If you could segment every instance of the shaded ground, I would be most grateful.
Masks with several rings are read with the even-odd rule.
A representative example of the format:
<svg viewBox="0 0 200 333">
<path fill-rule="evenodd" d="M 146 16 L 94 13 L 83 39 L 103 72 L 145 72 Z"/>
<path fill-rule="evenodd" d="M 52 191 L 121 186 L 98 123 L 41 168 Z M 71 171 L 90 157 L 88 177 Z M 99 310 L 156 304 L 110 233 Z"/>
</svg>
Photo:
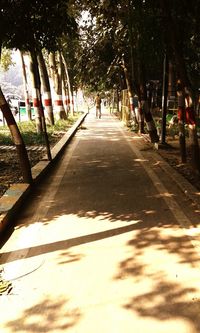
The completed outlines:
<svg viewBox="0 0 200 333">
<path fill-rule="evenodd" d="M 140 332 L 145 333 L 153 332 L 160 333 L 178 332 L 183 333 L 200 333 L 200 323 L 199 298 L 200 293 L 199 278 L 200 265 L 199 250 L 199 212 L 183 195 L 177 184 L 166 181 L 166 174 L 157 162 L 151 146 L 147 141 L 144 148 L 142 137 L 135 136 L 135 141 L 131 132 L 124 130 L 121 125 L 106 114 L 99 120 L 92 114 L 86 118 L 84 130 L 78 131 L 62 158 L 36 190 L 30 201 L 25 206 L 17 220 L 12 236 L 1 250 L 0 257 L 8 280 L 13 280 L 13 292 L 8 297 L 2 298 L 0 331 L 6 333 L 16 332 L 71 333 L 124 333 Z"/>
<path fill-rule="evenodd" d="M 178 136 L 172 139 L 168 138 L 167 141 L 169 145 L 166 149 L 159 149 L 158 152 L 169 164 L 181 174 L 194 186 L 200 191 L 200 178 L 194 171 L 191 165 L 191 154 L 189 149 L 187 147 L 187 157 L 188 161 L 187 164 L 180 164 L 180 156 Z M 0 171 L 1 169 L 0 178 L 0 196 L 2 196 L 11 184 L 22 182 L 21 173 L 17 154 L 14 147 L 6 149 L 2 149 L 0 146 Z M 32 167 L 39 162 L 46 151 L 46 148 L 41 146 L 33 146 L 28 148 L 28 153 L 31 164 Z M 57 134 L 53 141 L 51 145 L 53 147 L 61 138 L 65 134 L 62 132 Z"/>
</svg>

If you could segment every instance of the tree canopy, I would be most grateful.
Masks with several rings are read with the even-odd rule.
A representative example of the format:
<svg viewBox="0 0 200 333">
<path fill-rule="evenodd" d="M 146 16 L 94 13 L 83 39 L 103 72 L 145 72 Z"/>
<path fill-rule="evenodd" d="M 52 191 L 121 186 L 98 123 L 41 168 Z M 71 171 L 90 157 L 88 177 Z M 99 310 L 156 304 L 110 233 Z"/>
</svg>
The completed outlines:
<svg viewBox="0 0 200 333">
<path fill-rule="evenodd" d="M 80 10 L 84 10 L 88 12 L 88 19 L 89 23 L 82 29 L 81 41 L 81 58 L 79 62 L 83 80 L 96 87 L 103 82 L 107 85 L 115 77 L 114 72 L 120 71 L 120 62 L 122 55 L 125 57 L 130 73 L 132 71 L 133 76 L 132 80 L 136 79 L 137 75 L 138 60 L 142 62 L 145 66 L 146 75 L 148 80 L 154 80 L 162 77 L 162 67 L 164 55 L 166 51 L 168 52 L 171 62 L 177 65 L 175 59 L 175 52 L 170 35 L 174 34 L 174 27 L 171 22 L 176 22 L 177 31 L 178 35 L 177 40 L 177 48 L 181 47 L 181 56 L 185 64 L 189 80 L 193 86 L 199 87 L 199 65 L 200 61 L 199 42 L 199 26 L 198 21 L 199 5 L 200 1 L 192 1 L 188 7 L 188 1 L 144 0 L 115 0 L 94 1 L 84 0 L 86 1 L 75 0 L 74 3 Z M 167 17 L 165 9 L 166 5 L 169 10 Z M 136 70 L 135 74 L 132 70 L 133 65 Z M 109 73 L 113 77 L 109 77 Z"/>
<path fill-rule="evenodd" d="M 17 48 L 21 50 L 29 50 L 32 48 L 34 43 L 36 47 L 42 48 L 44 47 L 50 50 L 53 49 L 58 48 L 58 39 L 64 34 L 72 34 L 76 27 L 75 19 L 70 14 L 68 8 L 68 1 L 64 0 L 56 1 L 58 0 L 46 0 L 42 1 L 34 0 L 26 1 L 28 0 L 1 0 L 1 13 L 0 28 L 1 34 L 0 39 L 5 46 L 12 48 Z"/>
<path fill-rule="evenodd" d="M 162 65 L 164 54 L 167 50 L 171 61 L 177 66 L 176 54 L 178 49 L 186 69 L 189 80 L 192 86 L 199 87 L 200 55 L 198 14 L 200 9 L 200 1 L 191 0 L 189 6 L 187 0 L 106 0 L 97 1 L 93 0 L 46 0 L 42 1 L 34 0 L 2 0 L 0 7 L 0 43 L 10 48 L 18 48 L 22 50 L 29 50 L 33 44 L 40 49 L 44 47 L 49 50 L 59 49 L 62 44 L 78 85 L 88 85 L 95 89 L 102 87 L 109 88 L 122 76 L 122 70 L 120 64 L 123 55 L 133 81 L 137 84 L 139 75 L 138 70 L 138 62 L 142 63 L 145 67 L 147 80 L 154 80 L 162 77 Z M 176 49 L 172 39 L 176 34 Z M 85 22 L 80 20 L 84 12 Z M 77 24 L 79 24 L 79 38 L 77 34 Z"/>
</svg>

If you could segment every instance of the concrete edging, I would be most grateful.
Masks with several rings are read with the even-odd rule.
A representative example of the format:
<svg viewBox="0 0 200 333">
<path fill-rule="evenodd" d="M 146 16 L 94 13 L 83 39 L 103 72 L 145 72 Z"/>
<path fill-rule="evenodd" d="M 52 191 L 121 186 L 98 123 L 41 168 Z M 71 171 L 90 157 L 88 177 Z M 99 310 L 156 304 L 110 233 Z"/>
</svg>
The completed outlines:
<svg viewBox="0 0 200 333">
<path fill-rule="evenodd" d="M 23 204 L 24 200 L 30 193 L 33 186 L 29 184 L 23 183 L 18 183 L 12 185 L 4 194 L 0 199 L 0 234 L 10 225 L 12 224 L 15 215 Z M 66 133 L 57 144 L 53 147 L 51 151 L 52 157 L 52 161 L 47 160 L 47 156 L 45 154 L 40 162 L 39 162 L 31 169 L 32 173 L 33 181 L 33 185 L 36 184 L 49 169 L 58 158 L 63 150 L 70 141 L 76 132 L 78 128 L 84 120 L 88 113 L 89 112 L 85 112 L 74 124 Z"/>
</svg>

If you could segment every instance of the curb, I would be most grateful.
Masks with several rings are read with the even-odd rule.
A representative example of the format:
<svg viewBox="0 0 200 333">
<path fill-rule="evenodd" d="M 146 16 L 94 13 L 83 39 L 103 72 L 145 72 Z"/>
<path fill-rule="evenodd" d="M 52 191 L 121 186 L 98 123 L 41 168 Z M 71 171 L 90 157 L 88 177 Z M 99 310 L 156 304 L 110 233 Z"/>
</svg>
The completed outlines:
<svg viewBox="0 0 200 333">
<path fill-rule="evenodd" d="M 85 112 L 74 124 L 61 139 L 51 150 L 52 157 L 52 161 L 47 160 L 47 156 L 45 154 L 40 162 L 38 162 L 35 166 L 31 168 L 33 180 L 33 185 L 22 183 L 13 184 L 4 194 L 0 199 L 0 236 L 4 232 L 6 228 L 14 224 L 14 219 L 15 215 L 19 210 L 27 197 L 30 193 L 34 185 L 38 183 L 45 173 L 50 169 L 61 154 L 63 150 L 70 141 L 76 132 L 78 128 L 84 120 L 88 113 L 89 112 Z"/>
</svg>

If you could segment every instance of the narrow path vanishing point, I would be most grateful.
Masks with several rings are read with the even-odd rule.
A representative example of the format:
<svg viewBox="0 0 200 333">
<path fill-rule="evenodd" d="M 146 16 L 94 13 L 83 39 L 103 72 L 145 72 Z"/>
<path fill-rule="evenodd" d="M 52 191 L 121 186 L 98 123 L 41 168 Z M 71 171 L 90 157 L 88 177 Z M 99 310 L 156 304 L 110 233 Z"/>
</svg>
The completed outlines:
<svg viewBox="0 0 200 333">
<path fill-rule="evenodd" d="M 200 333 L 200 290 L 199 221 L 199 211 L 170 178 L 157 156 L 143 139 L 125 129 L 120 122 L 103 111 L 102 119 L 96 119 L 94 112 L 91 112 L 63 154 L 63 156 L 51 173 L 37 189 L 19 217 L 14 232 L 2 248 L 0 254 L 0 262 L 3 266 L 5 277 L 12 282 L 13 288 L 11 293 L 0 297 L 1 318 L 0 333 L 46 332 L 51 333 L 71 332 L 86 333 L 170 333 Z"/>
</svg>

